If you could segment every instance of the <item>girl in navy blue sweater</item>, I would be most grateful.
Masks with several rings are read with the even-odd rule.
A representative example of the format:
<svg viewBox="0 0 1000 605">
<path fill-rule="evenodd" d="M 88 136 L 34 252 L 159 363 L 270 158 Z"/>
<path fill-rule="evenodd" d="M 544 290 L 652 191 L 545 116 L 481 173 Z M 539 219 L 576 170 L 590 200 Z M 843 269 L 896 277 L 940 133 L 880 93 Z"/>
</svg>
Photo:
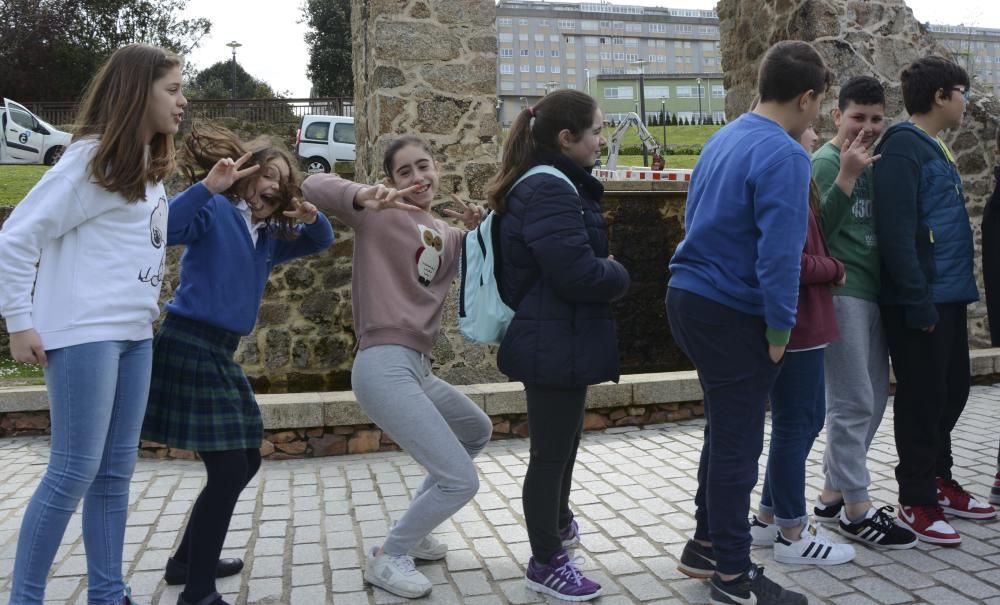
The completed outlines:
<svg viewBox="0 0 1000 605">
<path fill-rule="evenodd" d="M 168 584 L 186 584 L 177 605 L 228 605 L 215 590 L 215 578 L 238 573 L 244 565 L 240 559 L 218 560 L 238 496 L 259 468 L 263 428 L 260 412 L 246 375 L 232 357 L 240 338 L 253 330 L 269 272 L 276 264 L 325 250 L 333 243 L 333 231 L 327 219 L 311 204 L 299 199 L 298 177 L 293 158 L 266 139 L 244 145 L 234 134 L 222 128 L 197 127 L 187 140 L 181 156 L 182 169 L 194 184 L 169 203 L 167 244 L 188 246 L 181 260 L 181 281 L 167 307 L 167 316 L 154 341 L 154 355 L 150 397 L 142 434 L 143 438 L 198 452 L 207 469 L 207 484 L 196 501 L 179 548 L 167 564 L 165 578 Z"/>
</svg>

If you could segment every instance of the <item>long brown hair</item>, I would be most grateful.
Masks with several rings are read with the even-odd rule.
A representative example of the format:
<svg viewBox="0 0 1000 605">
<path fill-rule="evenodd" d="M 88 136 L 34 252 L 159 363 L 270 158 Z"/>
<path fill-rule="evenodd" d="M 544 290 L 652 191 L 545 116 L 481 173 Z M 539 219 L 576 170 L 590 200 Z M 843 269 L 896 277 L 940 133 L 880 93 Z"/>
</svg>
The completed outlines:
<svg viewBox="0 0 1000 605">
<path fill-rule="evenodd" d="M 241 168 L 260 165 L 257 173 L 237 181 L 221 194 L 235 203 L 247 199 L 262 172 L 269 163 L 282 162 L 288 169 L 288 178 L 281 180 L 275 210 L 267 221 L 277 228 L 275 236 L 282 239 L 294 239 L 298 233 L 295 229 L 295 220 L 282 213 L 294 209 L 302 198 L 300 175 L 293 157 L 276 142 L 266 137 L 260 137 L 247 144 L 243 143 L 235 133 L 221 126 L 206 123 L 193 125 L 191 132 L 184 142 L 179 154 L 179 166 L 182 173 L 191 184 L 201 181 L 216 163 L 223 158 L 238 159 L 249 151 L 252 156 Z"/>
<path fill-rule="evenodd" d="M 172 52 L 146 44 L 131 44 L 115 51 L 99 70 L 87 87 L 75 125 L 73 141 L 88 137 L 99 137 L 99 145 L 89 168 L 94 181 L 108 191 L 120 194 L 130 202 L 145 200 L 146 187 L 149 181 L 160 182 L 173 173 L 175 151 L 172 135 L 158 133 L 153 137 L 147 159 L 145 144 L 138 136 L 146 113 L 152 85 L 169 71 L 182 65 L 182 60 Z"/>
<path fill-rule="evenodd" d="M 523 110 L 514 120 L 503 149 L 500 171 L 491 179 L 487 187 L 487 199 L 490 207 L 500 213 L 505 211 L 505 196 L 508 190 L 520 176 L 531 167 L 537 151 L 561 152 L 558 136 L 562 130 L 568 130 L 578 139 L 592 124 L 598 105 L 590 95 L 572 89 L 559 89 L 545 96 L 534 106 Z"/>
</svg>

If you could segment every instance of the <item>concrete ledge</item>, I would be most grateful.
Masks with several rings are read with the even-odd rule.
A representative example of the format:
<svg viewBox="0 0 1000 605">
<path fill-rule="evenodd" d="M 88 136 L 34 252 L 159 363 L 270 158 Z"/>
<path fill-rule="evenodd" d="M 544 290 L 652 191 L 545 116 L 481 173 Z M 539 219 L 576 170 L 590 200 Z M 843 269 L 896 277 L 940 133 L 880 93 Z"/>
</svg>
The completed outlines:
<svg viewBox="0 0 1000 605">
<path fill-rule="evenodd" d="M 265 430 L 275 430 L 314 427 L 333 427 L 371 424 L 371 420 L 364 414 L 351 391 L 258 395 Z M 591 387 L 588 396 L 587 409 L 599 409 L 701 401 L 702 395 L 699 382 L 695 371 L 671 372 L 627 375 L 622 377 L 620 383 L 604 383 Z M 490 416 L 526 413 L 525 394 L 521 383 L 488 383 L 484 384 L 461 385 L 456 387 L 468 396 Z M 45 386 L 0 388 L 0 414 L 45 411 L 49 408 Z M 974 350 L 970 352 L 971 376 L 983 378 L 1000 375 L 1000 348 Z"/>
</svg>

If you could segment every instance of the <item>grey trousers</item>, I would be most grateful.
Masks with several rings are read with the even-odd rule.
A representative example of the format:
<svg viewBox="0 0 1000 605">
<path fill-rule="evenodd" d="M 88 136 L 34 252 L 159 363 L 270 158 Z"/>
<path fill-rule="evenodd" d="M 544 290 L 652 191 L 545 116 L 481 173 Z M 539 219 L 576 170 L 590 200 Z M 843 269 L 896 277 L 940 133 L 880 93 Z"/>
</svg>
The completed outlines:
<svg viewBox="0 0 1000 605">
<path fill-rule="evenodd" d="M 391 530 L 382 547 L 384 552 L 391 555 L 405 554 L 436 527 L 464 506 L 478 492 L 479 480 L 473 459 L 489 442 L 492 432 L 492 421 L 473 401 L 446 382 L 431 374 L 430 359 L 415 350 L 399 345 L 378 345 L 358 352 L 352 371 L 352 387 L 359 404 L 365 413 L 429 473 L 413 498 L 408 509 Z"/>
<path fill-rule="evenodd" d="M 869 499 L 868 490 L 871 480 L 867 465 L 867 454 L 872 440 L 883 418 L 889 392 L 889 360 L 887 343 L 877 303 L 849 296 L 834 296 L 834 304 L 840 335 L 839 340 L 829 345 L 825 357 L 825 370 L 827 398 L 826 434 L 827 440 L 824 461 L 825 488 L 841 492 L 846 503 L 864 502 Z"/>
</svg>

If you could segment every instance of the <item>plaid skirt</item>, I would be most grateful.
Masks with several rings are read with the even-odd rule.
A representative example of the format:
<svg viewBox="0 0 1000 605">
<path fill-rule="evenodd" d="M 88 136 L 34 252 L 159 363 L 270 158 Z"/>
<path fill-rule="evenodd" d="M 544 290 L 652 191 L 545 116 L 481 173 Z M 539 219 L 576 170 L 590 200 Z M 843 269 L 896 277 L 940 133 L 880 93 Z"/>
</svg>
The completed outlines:
<svg viewBox="0 0 1000 605">
<path fill-rule="evenodd" d="M 168 314 L 153 341 L 153 364 L 149 400 L 142 430 L 142 438 L 193 451 L 218 451 L 260 448 L 263 437 L 263 426 L 260 410 L 246 375 L 233 358 L 240 335 L 177 315 Z"/>
</svg>

